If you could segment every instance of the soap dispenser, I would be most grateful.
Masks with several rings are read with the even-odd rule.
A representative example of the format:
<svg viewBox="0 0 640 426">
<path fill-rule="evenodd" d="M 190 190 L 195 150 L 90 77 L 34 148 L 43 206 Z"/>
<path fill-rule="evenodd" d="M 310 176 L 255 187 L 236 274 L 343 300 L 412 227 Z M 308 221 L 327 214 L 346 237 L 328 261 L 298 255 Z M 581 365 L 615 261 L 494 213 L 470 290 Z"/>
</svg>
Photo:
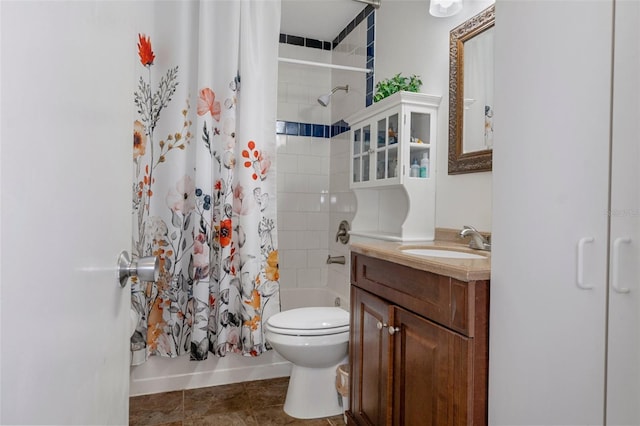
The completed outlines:
<svg viewBox="0 0 640 426">
<path fill-rule="evenodd" d="M 420 173 L 420 166 L 419 166 L 417 158 L 414 158 L 414 161 L 410 168 L 410 177 L 419 177 Z"/>
<path fill-rule="evenodd" d="M 419 170 L 419 177 L 424 178 L 430 177 L 429 176 L 429 155 L 427 151 L 426 153 L 424 153 L 420 163 Z"/>
</svg>

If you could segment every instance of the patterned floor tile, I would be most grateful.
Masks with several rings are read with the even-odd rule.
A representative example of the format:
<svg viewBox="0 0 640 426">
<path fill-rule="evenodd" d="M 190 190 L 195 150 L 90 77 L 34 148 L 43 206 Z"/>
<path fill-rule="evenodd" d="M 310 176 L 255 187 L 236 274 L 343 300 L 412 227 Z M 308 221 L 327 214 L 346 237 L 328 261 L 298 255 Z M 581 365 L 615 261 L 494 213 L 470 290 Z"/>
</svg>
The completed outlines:
<svg viewBox="0 0 640 426">
<path fill-rule="evenodd" d="M 130 426 L 265 426 L 278 425 L 301 426 L 344 426 L 343 415 L 320 419 L 298 419 L 288 416 L 283 410 L 289 379 L 289 377 L 263 380 L 156 394 L 140 396 L 130 398 Z"/>
</svg>

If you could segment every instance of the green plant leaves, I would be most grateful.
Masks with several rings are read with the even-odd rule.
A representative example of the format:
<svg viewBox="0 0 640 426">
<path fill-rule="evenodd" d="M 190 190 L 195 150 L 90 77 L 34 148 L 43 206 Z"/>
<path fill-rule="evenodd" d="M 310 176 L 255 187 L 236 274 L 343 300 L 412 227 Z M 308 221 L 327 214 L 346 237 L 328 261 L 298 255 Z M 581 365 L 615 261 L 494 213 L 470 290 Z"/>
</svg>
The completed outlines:
<svg viewBox="0 0 640 426">
<path fill-rule="evenodd" d="M 391 78 L 382 80 L 376 84 L 376 92 L 373 98 L 374 102 L 377 102 L 399 91 L 419 92 L 422 82 L 419 76 L 415 75 L 408 77 L 402 76 L 400 72 Z"/>
</svg>

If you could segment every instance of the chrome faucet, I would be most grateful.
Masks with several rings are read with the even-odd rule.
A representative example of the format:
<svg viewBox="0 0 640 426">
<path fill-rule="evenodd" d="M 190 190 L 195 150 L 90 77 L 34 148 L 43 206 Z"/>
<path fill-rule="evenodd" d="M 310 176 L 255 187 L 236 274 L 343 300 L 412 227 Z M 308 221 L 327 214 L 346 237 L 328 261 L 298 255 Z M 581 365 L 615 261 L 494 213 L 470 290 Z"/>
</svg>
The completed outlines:
<svg viewBox="0 0 640 426">
<path fill-rule="evenodd" d="M 490 241 L 477 231 L 474 227 L 465 225 L 459 234 L 462 239 L 470 235 L 471 239 L 469 245 L 470 248 L 480 250 L 491 251 L 491 245 Z"/>
</svg>

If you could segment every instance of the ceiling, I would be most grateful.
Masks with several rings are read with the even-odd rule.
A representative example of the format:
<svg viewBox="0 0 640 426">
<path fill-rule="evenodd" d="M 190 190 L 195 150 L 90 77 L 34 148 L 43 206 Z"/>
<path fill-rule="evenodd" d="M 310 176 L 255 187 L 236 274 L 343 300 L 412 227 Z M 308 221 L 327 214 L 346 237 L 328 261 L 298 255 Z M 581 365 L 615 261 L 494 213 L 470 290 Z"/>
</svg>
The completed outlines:
<svg viewBox="0 0 640 426">
<path fill-rule="evenodd" d="M 367 6 L 366 4 L 352 0 L 281 0 L 281 26 L 280 33 L 327 41 L 333 41 L 352 19 Z"/>
</svg>

